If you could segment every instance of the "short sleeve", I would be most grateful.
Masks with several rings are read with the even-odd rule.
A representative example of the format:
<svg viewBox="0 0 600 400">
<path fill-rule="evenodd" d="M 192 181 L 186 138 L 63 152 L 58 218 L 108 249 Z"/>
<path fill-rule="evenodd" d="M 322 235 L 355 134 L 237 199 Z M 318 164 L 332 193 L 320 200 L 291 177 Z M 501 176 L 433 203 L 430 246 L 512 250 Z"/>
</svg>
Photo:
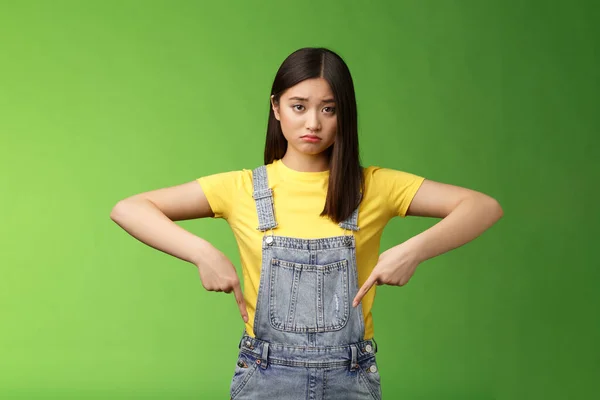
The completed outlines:
<svg viewBox="0 0 600 400">
<path fill-rule="evenodd" d="M 425 178 L 411 173 L 386 168 L 374 167 L 372 171 L 372 185 L 374 185 L 377 192 L 383 198 L 381 203 L 387 205 L 391 214 L 395 216 L 405 217 L 408 209 L 413 199 Z"/>
<path fill-rule="evenodd" d="M 221 218 L 228 219 L 231 214 L 236 192 L 239 187 L 242 171 L 232 171 L 201 177 L 196 180 L 200 185 L 214 214 L 214 218 Z"/>
</svg>

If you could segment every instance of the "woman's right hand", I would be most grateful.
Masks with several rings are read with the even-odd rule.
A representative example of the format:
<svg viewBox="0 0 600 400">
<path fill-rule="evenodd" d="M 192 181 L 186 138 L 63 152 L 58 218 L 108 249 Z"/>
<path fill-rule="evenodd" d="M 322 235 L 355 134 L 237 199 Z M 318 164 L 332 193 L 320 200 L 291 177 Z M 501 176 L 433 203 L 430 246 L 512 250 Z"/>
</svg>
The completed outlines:
<svg viewBox="0 0 600 400">
<path fill-rule="evenodd" d="M 204 247 L 202 254 L 202 260 L 195 263 L 198 268 L 200 277 L 202 284 L 206 290 L 211 291 L 230 293 L 233 291 L 237 304 L 244 322 L 248 322 L 248 314 L 236 269 L 229 259 L 220 251 L 211 245 Z"/>
</svg>

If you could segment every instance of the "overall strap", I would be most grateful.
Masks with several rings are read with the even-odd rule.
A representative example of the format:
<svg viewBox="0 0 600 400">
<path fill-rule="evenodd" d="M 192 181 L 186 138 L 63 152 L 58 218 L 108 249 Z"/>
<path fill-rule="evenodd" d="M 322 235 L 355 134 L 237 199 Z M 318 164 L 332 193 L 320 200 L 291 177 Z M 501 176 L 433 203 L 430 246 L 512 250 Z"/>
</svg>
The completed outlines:
<svg viewBox="0 0 600 400">
<path fill-rule="evenodd" d="M 344 229 L 352 230 L 353 231 L 357 231 L 360 229 L 357 223 L 358 219 L 358 210 L 360 206 L 360 200 L 362 200 L 362 192 L 359 201 L 359 205 L 353 212 L 346 220 L 342 222 L 338 225 Z"/>
<path fill-rule="evenodd" d="M 266 166 L 262 165 L 253 170 L 253 197 L 255 201 L 258 216 L 259 224 L 257 229 L 263 232 L 278 227 L 277 223 L 275 219 L 274 208 L 273 193 L 271 188 L 269 188 Z M 339 223 L 339 226 L 344 229 L 355 231 L 359 231 L 358 220 L 359 205 L 346 220 Z"/>
<path fill-rule="evenodd" d="M 263 165 L 258 167 L 253 170 L 253 197 L 255 201 L 258 216 L 259 224 L 257 229 L 263 232 L 277 227 L 277 223 L 274 216 L 273 197 L 272 189 L 269 187 L 266 166 Z"/>
</svg>

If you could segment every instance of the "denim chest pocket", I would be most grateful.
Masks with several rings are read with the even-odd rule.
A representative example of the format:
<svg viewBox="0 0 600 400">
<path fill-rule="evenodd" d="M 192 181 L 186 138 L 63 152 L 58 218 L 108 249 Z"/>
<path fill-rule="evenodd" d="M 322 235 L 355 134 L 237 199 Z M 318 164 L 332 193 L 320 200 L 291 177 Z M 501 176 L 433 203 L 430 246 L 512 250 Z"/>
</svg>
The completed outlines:
<svg viewBox="0 0 600 400">
<path fill-rule="evenodd" d="M 270 318 L 271 326 L 278 330 L 289 332 L 323 332 L 340 330 L 347 324 L 349 316 L 349 281 L 348 260 L 343 260 L 322 265 L 314 264 L 304 264 L 272 258 L 270 276 Z"/>
</svg>

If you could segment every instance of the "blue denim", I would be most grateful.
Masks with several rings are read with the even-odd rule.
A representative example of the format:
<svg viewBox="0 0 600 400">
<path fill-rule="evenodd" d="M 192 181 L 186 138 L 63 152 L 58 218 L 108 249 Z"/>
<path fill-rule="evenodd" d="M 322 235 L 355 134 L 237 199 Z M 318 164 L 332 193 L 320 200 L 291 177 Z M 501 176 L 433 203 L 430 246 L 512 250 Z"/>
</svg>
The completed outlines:
<svg viewBox="0 0 600 400">
<path fill-rule="evenodd" d="M 243 332 L 236 368 L 229 391 L 233 400 L 253 399 L 326 400 L 381 399 L 380 377 L 375 356 L 377 349 L 375 340 L 364 340 L 364 322 L 361 304 L 355 308 L 350 305 L 358 290 L 355 243 L 355 237 L 346 231 L 358 231 L 358 208 L 341 225 L 345 235 L 314 239 L 303 239 L 273 235 L 276 224 L 272 191 L 269 187 L 265 165 L 253 170 L 254 199 L 256 203 L 259 225 L 258 229 L 265 233 L 262 242 L 262 268 L 254 324 L 255 339 Z"/>
</svg>

